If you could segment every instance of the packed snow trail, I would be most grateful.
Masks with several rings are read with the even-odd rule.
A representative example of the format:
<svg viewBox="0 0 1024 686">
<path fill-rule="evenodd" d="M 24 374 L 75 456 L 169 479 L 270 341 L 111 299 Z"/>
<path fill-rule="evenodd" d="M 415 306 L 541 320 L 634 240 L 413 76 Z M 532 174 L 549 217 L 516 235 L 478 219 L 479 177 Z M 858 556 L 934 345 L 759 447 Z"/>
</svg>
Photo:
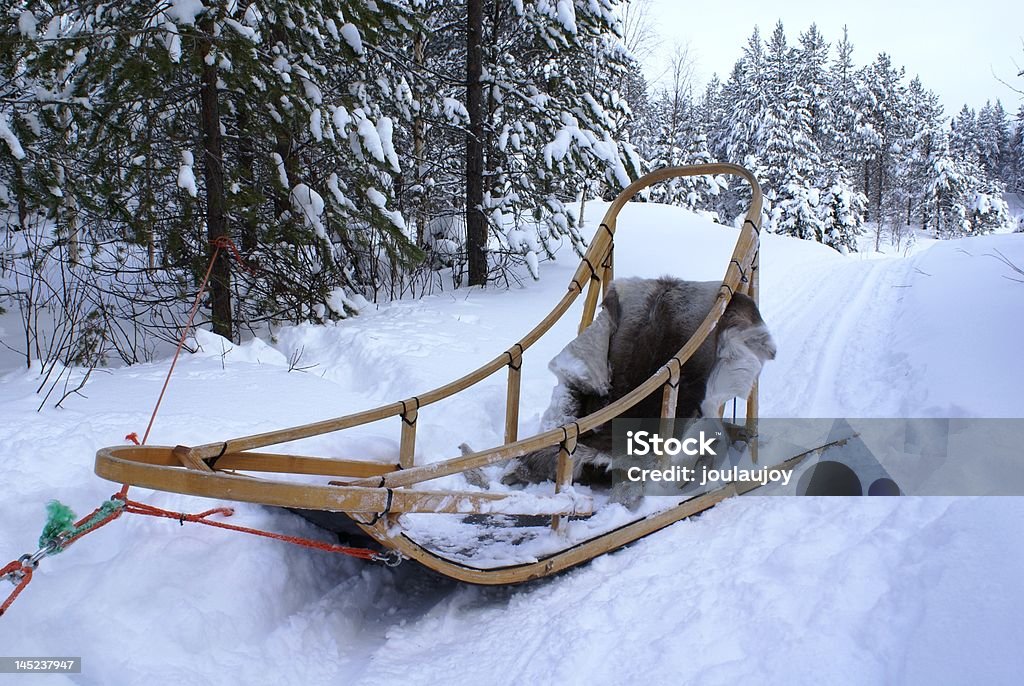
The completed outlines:
<svg viewBox="0 0 1024 686">
<path fill-rule="evenodd" d="M 892 336 L 898 329 L 903 292 L 914 264 L 914 257 L 871 260 L 849 260 L 845 264 L 810 270 L 800 284 L 767 278 L 762 299 L 762 308 L 777 338 L 789 344 L 780 347 L 778 358 L 766 367 L 762 380 L 762 417 L 899 417 L 912 416 L 908 361 L 894 350 Z"/>
<path fill-rule="evenodd" d="M 47 676 L 45 683 L 116 684 L 335 684 L 437 683 L 710 684 L 1017 683 L 1024 667 L 1018 648 L 1024 640 L 1024 594 L 1017 581 L 1024 564 L 1024 500 L 1017 498 L 746 498 L 727 501 L 698 519 L 683 522 L 556 578 L 515 588 L 483 589 L 439 579 L 410 563 L 393 570 L 225 531 L 126 516 L 41 565 L 32 584 L 0 622 L 0 652 L 9 655 L 81 655 L 84 673 L 73 677 Z M 819 245 L 765 235 L 762 257 L 762 309 L 781 350 L 762 376 L 762 416 L 1023 416 L 1024 366 L 1018 364 L 1023 291 L 988 254 L 997 249 L 1024 265 L 1024 235 L 941 243 L 906 259 L 843 257 Z M 472 289 L 389 305 L 337 325 L 292 327 L 277 332 L 274 348 L 256 342 L 233 348 L 206 334 L 203 353 L 182 358 L 154 430 L 153 444 L 198 443 L 337 416 L 448 382 L 492 357 L 536 323 L 563 292 L 577 260 L 565 249 L 557 262 L 542 264 L 542 280 L 510 291 Z M 0 380 L 0 443 L 6 492 L 0 503 L 0 563 L 34 548 L 47 499 L 57 498 L 86 513 L 117 488 L 91 474 L 94 451 L 144 426 L 167 365 L 162 362 L 92 375 L 84 395 L 36 413 L 38 372 L 13 371 Z M 616 238 L 616 274 L 720 279 L 736 233 L 674 209 L 650 204 L 625 209 Z M 468 437 L 483 447 L 501 442 L 505 379 L 499 374 L 465 394 L 421 411 L 417 460 L 449 458 Z M 545 363 L 576 333 L 571 313 L 525 357 L 520 435 L 535 431 L 553 382 Z M 389 460 L 398 452 L 398 423 L 383 422 L 287 446 L 296 452 Z M 307 523 L 283 511 L 241 504 L 232 522 L 297 535 L 322 535 Z M 198 511 L 214 501 L 134 489 L 134 497 L 164 508 Z M 301 351 L 304 372 L 288 371 L 288 357 Z"/>
</svg>

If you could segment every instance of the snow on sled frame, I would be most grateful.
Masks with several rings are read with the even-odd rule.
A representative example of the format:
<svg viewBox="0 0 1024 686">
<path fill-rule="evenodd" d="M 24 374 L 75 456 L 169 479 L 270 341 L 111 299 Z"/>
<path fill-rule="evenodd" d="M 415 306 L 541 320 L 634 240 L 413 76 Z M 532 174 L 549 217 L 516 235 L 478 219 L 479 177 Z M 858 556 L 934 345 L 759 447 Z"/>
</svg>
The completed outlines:
<svg viewBox="0 0 1024 686">
<path fill-rule="evenodd" d="M 675 417 L 680 369 L 712 332 L 734 293 L 743 293 L 758 301 L 758 239 L 763 197 L 756 178 L 742 166 L 723 163 L 665 168 L 647 174 L 625 188 L 610 205 L 565 294 L 548 315 L 526 335 L 489 362 L 462 377 L 428 392 L 369 410 L 303 425 L 196 446 L 114 446 L 97 451 L 95 473 L 114 482 L 185 494 L 302 509 L 344 513 L 379 544 L 447 576 L 479 585 L 517 583 L 553 574 L 623 546 L 675 522 L 708 509 L 725 498 L 754 489 L 758 483 L 729 483 L 583 541 L 566 541 L 566 548 L 532 561 L 485 569 L 446 556 L 419 544 L 403 532 L 399 516 L 408 513 L 551 515 L 551 528 L 560 529 L 566 518 L 592 515 L 593 501 L 572 489 L 573 456 L 578 436 L 615 418 L 657 390 L 662 389 L 662 417 Z M 617 401 L 574 422 L 524 439 L 517 438 L 522 354 L 552 327 L 586 289 L 580 332 L 593 322 L 599 299 L 613 279 L 613 239 L 620 210 L 641 190 L 671 178 L 723 174 L 740 176 L 751 185 L 752 198 L 715 303 L 691 338 L 646 381 Z M 414 464 L 417 421 L 421 410 L 472 386 L 504 368 L 508 369 L 503 445 L 467 455 L 421 465 Z M 555 492 L 550 495 L 414 489 L 430 480 L 510 460 L 536 450 L 558 445 Z M 253 450 L 371 423 L 394 416 L 402 420 L 398 464 L 257 452 Z M 344 480 L 322 485 L 247 475 L 238 472 L 333 477 Z M 757 419 L 757 382 L 746 401 L 748 428 Z M 783 462 L 774 468 L 791 468 L 813 450 Z M 756 439 L 749 438 L 752 457 L 756 461 Z"/>
</svg>

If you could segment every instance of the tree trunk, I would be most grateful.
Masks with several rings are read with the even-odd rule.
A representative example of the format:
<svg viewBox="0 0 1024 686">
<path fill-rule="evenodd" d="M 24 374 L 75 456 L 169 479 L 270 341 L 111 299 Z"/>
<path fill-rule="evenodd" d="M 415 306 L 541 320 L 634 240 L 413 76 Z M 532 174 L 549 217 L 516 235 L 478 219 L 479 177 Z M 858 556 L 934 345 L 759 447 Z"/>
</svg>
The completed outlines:
<svg viewBox="0 0 1024 686">
<path fill-rule="evenodd" d="M 870 158 L 865 158 L 863 164 L 864 194 L 868 201 L 866 205 L 868 220 L 872 219 L 871 215 L 870 188 Z"/>
<path fill-rule="evenodd" d="M 21 164 L 14 164 L 14 187 L 17 200 L 18 228 L 17 230 L 22 231 L 26 230 L 29 211 L 27 197 L 27 189 Z"/>
<path fill-rule="evenodd" d="M 204 176 L 207 208 L 207 236 L 210 243 L 208 250 L 212 254 L 215 249 L 214 244 L 217 240 L 228 236 L 226 211 L 224 175 L 217 82 L 218 78 L 216 64 L 208 64 L 204 58 L 212 48 L 211 40 L 215 27 L 213 14 L 208 14 L 201 25 L 203 35 L 197 46 L 197 56 L 202 66 L 202 77 L 200 90 L 201 122 L 203 137 Z M 214 333 L 229 339 L 233 338 L 231 292 L 230 252 L 222 249 L 212 270 L 209 287 L 211 296 L 211 317 Z"/>
<path fill-rule="evenodd" d="M 470 124 L 466 139 L 466 202 L 465 211 L 467 231 L 467 248 L 470 285 L 484 285 L 487 278 L 487 257 L 486 253 L 487 231 L 486 218 L 482 212 L 484 151 L 483 146 L 484 123 L 483 118 L 482 50 L 483 0 L 467 0 L 467 20 L 466 29 L 467 51 L 467 108 Z"/>
<path fill-rule="evenodd" d="M 419 189 L 416 198 L 416 245 L 422 247 L 426 245 L 426 215 L 425 211 L 426 193 L 426 178 L 425 146 L 426 124 L 423 114 L 422 109 L 418 109 L 413 115 L 413 154 L 415 166 L 414 183 Z M 422 73 L 426 62 L 425 55 L 426 38 L 424 32 L 417 30 L 413 42 L 413 58 L 415 67 L 418 72 Z M 419 97 L 420 103 L 424 102 L 425 98 Z M 418 92 L 421 87 L 417 85 Z"/>
<path fill-rule="evenodd" d="M 876 205 L 876 213 L 877 221 L 881 227 L 883 218 L 882 207 L 884 175 L 884 164 L 883 157 L 880 155 L 877 160 L 877 180 L 875 185 Z"/>
<path fill-rule="evenodd" d="M 146 242 L 148 271 L 151 273 L 155 271 L 155 238 L 154 197 L 152 177 L 152 172 L 154 167 L 153 148 L 153 117 L 151 111 L 151 104 L 149 100 L 144 100 L 143 105 L 144 118 L 146 123 L 146 144 L 145 174 L 142 193 L 143 198 L 141 210 L 143 217 L 143 228 Z"/>
<path fill-rule="evenodd" d="M 254 194 L 255 178 L 254 174 L 255 164 L 255 154 L 254 143 L 249 131 L 250 121 L 248 107 L 245 102 L 239 102 L 237 118 L 239 137 L 239 171 L 245 185 L 245 193 Z M 258 244 L 258 237 L 253 208 L 250 202 L 242 211 L 241 244 L 242 251 L 247 254 L 255 250 Z"/>
</svg>

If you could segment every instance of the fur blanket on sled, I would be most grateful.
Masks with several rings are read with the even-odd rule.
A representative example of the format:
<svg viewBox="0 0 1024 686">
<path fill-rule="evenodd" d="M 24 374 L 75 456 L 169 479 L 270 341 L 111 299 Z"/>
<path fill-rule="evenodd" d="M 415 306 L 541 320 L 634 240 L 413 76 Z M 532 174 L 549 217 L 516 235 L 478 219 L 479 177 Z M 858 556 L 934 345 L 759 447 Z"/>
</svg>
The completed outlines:
<svg viewBox="0 0 1024 686">
<path fill-rule="evenodd" d="M 541 431 L 561 426 L 596 411 L 621 398 L 649 378 L 681 348 L 699 326 L 717 299 L 722 282 L 699 282 L 663 277 L 657 279 L 625 278 L 611 283 L 596 320 L 551 360 L 549 368 L 559 380 L 542 420 Z M 776 346 L 753 300 L 742 294 L 734 294 L 715 330 L 681 369 L 676 417 L 716 417 L 719 407 L 733 397 L 747 397 L 764 364 L 776 355 Z M 611 455 L 611 429 L 607 425 L 580 437 L 574 457 L 574 479 L 587 464 L 613 470 L 623 468 L 622 460 Z M 522 456 L 506 470 L 504 482 L 538 482 L 554 478 L 558 447 L 550 447 Z M 660 416 L 662 393 L 660 388 L 621 416 L 628 418 L 651 418 Z M 636 488 L 614 488 L 611 499 L 635 508 L 641 495 Z M 485 485 L 481 474 L 472 474 L 471 481 Z"/>
</svg>

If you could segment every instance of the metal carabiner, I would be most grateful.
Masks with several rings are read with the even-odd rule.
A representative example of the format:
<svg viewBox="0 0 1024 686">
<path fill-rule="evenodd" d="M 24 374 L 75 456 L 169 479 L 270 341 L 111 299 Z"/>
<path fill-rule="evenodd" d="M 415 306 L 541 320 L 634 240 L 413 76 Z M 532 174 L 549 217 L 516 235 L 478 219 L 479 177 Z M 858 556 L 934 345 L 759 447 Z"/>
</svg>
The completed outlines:
<svg viewBox="0 0 1024 686">
<path fill-rule="evenodd" d="M 398 566 L 403 562 L 404 558 L 402 554 L 398 551 L 393 549 L 390 549 L 374 554 L 371 560 L 385 565 L 385 566 L 393 568 Z"/>
</svg>

